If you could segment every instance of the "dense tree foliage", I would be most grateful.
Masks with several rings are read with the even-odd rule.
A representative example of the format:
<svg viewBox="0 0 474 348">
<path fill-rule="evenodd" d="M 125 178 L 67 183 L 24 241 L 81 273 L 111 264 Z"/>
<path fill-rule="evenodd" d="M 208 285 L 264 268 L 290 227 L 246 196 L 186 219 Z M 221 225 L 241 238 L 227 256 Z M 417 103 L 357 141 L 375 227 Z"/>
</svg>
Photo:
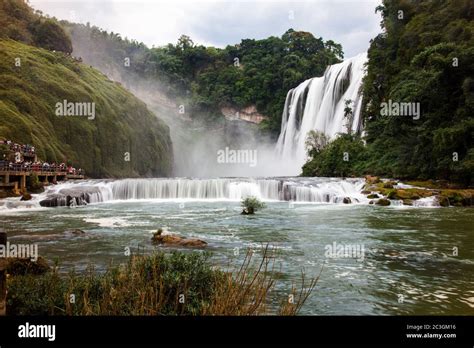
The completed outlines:
<svg viewBox="0 0 474 348">
<path fill-rule="evenodd" d="M 309 152 L 311 159 L 302 167 L 304 176 L 336 176 L 345 177 L 351 175 L 360 176 L 365 170 L 365 164 L 368 158 L 367 149 L 359 136 L 348 134 L 341 134 L 335 140 L 330 142 L 323 149 L 319 146 L 314 146 Z M 316 141 L 316 144 L 320 145 L 322 141 Z"/>
<path fill-rule="evenodd" d="M 470 182 L 474 171 L 474 150 L 472 140 L 474 129 L 474 2 L 466 0 L 420 1 L 387 0 L 378 9 L 382 12 L 384 32 L 373 40 L 368 53 L 369 59 L 368 72 L 364 85 L 366 108 L 365 113 L 367 140 L 372 152 L 369 169 L 375 172 L 403 177 L 440 178 Z M 420 103 L 421 114 L 418 120 L 407 117 L 380 117 L 380 104 L 390 99 L 399 102 Z"/>
<path fill-rule="evenodd" d="M 270 118 L 262 126 L 276 134 L 280 131 L 281 115 L 286 94 L 289 90 L 308 78 L 322 75 L 328 65 L 338 62 L 343 58 L 342 46 L 330 40 L 325 42 L 322 38 L 316 38 L 310 33 L 290 29 L 280 37 L 270 37 L 262 40 L 246 39 L 237 44 L 222 49 L 197 45 L 188 36 L 182 35 L 177 43 L 149 49 L 144 45 L 133 40 L 123 39 L 117 33 L 109 33 L 89 25 L 74 24 L 62 21 L 63 25 L 70 34 L 74 43 L 74 55 L 83 57 L 85 61 L 90 62 L 107 71 L 119 71 L 131 81 L 137 78 L 145 78 L 159 80 L 168 96 L 183 102 L 192 116 L 211 120 L 216 117 L 221 117 L 220 108 L 226 106 L 240 108 L 255 104 L 258 111 Z M 124 65 L 124 59 L 129 59 L 129 66 Z"/>
<path fill-rule="evenodd" d="M 440 178 L 470 184 L 474 170 L 474 150 L 473 145 L 474 119 L 474 2 L 467 0 L 426 1 L 422 0 L 386 0 L 376 9 L 382 13 L 382 33 L 372 40 L 368 55 L 367 75 L 363 86 L 364 102 L 363 115 L 365 126 L 366 144 L 362 163 L 357 162 L 352 156 L 347 173 L 353 175 L 368 173 L 405 178 Z M 381 104 L 389 101 L 419 103 L 421 112 L 420 117 L 381 116 Z M 344 146 L 347 139 L 343 137 L 327 149 L 328 154 L 317 156 L 305 166 L 304 173 L 308 175 L 336 175 L 337 171 L 331 173 L 333 167 L 325 162 L 317 163 L 320 156 L 324 158 L 334 153 L 336 144 Z M 336 157 L 342 160 L 342 156 L 338 153 Z"/>
<path fill-rule="evenodd" d="M 0 38 L 8 38 L 28 44 L 51 50 L 61 51 L 67 53 L 72 53 L 72 47 L 71 41 L 62 28 L 55 19 L 48 18 L 42 16 L 40 11 L 33 12 L 31 8 L 23 1 L 19 0 L 2 0 L 0 3 Z"/>
</svg>

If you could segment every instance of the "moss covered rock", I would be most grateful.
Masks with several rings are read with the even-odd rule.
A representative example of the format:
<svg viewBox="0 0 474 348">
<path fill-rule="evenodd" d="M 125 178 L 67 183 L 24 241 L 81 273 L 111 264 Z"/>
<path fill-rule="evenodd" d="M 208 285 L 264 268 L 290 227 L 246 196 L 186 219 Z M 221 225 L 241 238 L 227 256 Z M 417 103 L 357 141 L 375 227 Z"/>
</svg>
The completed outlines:
<svg viewBox="0 0 474 348">
<path fill-rule="evenodd" d="M 376 205 L 385 206 L 389 206 L 391 204 L 390 200 L 385 198 L 380 198 L 382 199 L 378 199 L 375 203 Z"/>
<path fill-rule="evenodd" d="M 199 239 L 191 238 L 185 238 L 175 235 L 171 234 L 167 234 L 163 235 L 161 229 L 154 233 L 152 239 L 152 243 L 157 244 L 161 244 L 167 246 L 178 246 L 187 247 L 202 248 L 207 246 L 207 242 Z"/>
<path fill-rule="evenodd" d="M 30 193 L 26 192 L 24 194 L 23 192 L 21 199 L 19 200 L 24 201 L 28 201 L 32 199 L 32 197 Z"/>
<path fill-rule="evenodd" d="M 372 185 L 372 184 L 376 184 L 381 182 L 380 178 L 376 176 L 373 176 L 367 175 L 365 178 L 367 184 Z"/>
<path fill-rule="evenodd" d="M 444 207 L 448 207 L 450 204 L 450 202 L 448 198 L 444 196 L 436 196 L 436 198 L 440 206 Z"/>
<path fill-rule="evenodd" d="M 474 189 L 449 189 L 445 190 L 441 190 L 439 197 L 443 197 L 449 200 L 449 204 L 457 206 L 472 206 L 474 202 Z"/>
</svg>

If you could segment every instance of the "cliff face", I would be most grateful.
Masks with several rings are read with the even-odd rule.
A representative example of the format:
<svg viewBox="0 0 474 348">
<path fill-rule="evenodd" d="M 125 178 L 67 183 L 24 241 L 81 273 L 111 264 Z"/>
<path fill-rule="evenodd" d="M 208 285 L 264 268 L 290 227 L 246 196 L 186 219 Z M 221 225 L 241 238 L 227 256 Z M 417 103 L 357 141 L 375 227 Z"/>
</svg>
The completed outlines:
<svg viewBox="0 0 474 348">
<path fill-rule="evenodd" d="M 50 162 L 62 162 L 68 159 L 75 166 L 84 168 L 89 176 L 96 177 L 167 176 L 171 174 L 173 159 L 169 128 L 151 112 L 147 109 L 146 105 L 117 83 L 111 81 L 100 72 L 79 62 L 62 52 L 54 52 L 10 40 L 0 40 L 0 137 L 13 140 L 18 143 L 28 143 L 35 146 L 40 159 Z M 74 105 L 69 111 L 67 105 Z"/>
</svg>

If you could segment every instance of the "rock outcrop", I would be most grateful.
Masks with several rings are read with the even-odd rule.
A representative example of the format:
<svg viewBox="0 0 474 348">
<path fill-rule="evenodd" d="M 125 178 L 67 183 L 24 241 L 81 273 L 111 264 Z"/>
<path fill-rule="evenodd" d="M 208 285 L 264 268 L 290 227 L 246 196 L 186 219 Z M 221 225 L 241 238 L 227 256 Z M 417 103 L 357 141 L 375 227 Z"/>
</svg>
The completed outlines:
<svg viewBox="0 0 474 348">
<path fill-rule="evenodd" d="M 389 200 L 385 198 L 380 198 L 382 199 L 378 199 L 375 203 L 376 205 L 385 206 L 389 206 L 391 204 L 390 200 Z"/>
<path fill-rule="evenodd" d="M 30 193 L 23 193 L 23 194 L 20 200 L 23 201 L 28 201 L 32 199 L 32 197 Z"/>
<path fill-rule="evenodd" d="M 40 201 L 40 205 L 44 207 L 74 206 L 75 205 L 85 205 L 91 202 L 91 197 L 99 195 L 100 191 L 98 187 L 88 186 L 81 186 L 80 188 L 68 189 L 63 189 L 56 193 L 47 196 L 44 200 Z"/>
<path fill-rule="evenodd" d="M 202 248 L 207 246 L 206 242 L 199 239 L 191 238 L 186 238 L 180 237 L 176 235 L 171 234 L 167 234 L 163 235 L 161 229 L 153 234 L 152 241 L 155 244 L 159 244 L 167 246 L 176 246 L 187 247 Z"/>
<path fill-rule="evenodd" d="M 222 107 L 221 112 L 225 117 L 226 119 L 231 120 L 240 120 L 252 123 L 259 124 L 264 120 L 268 118 L 267 117 L 257 112 L 257 108 L 253 105 L 249 106 L 240 110 L 232 107 Z"/>
</svg>

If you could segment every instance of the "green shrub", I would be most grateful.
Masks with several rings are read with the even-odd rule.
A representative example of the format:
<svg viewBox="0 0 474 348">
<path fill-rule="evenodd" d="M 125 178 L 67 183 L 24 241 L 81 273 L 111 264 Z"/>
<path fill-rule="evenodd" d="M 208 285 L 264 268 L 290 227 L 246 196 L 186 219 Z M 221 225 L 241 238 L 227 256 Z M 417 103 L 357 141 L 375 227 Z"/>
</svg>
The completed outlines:
<svg viewBox="0 0 474 348">
<path fill-rule="evenodd" d="M 215 268 L 210 262 L 208 253 L 157 253 L 147 256 L 132 256 L 126 264 L 111 266 L 104 272 L 98 272 L 90 265 L 86 271 L 79 273 L 73 271 L 68 274 L 61 274 L 57 265 L 51 271 L 41 275 L 16 275 L 8 277 L 7 314 L 12 315 L 245 315 L 268 314 L 270 303 L 274 301 L 272 293 L 275 282 L 275 274 L 272 270 L 275 258 L 268 247 L 263 250 L 262 259 L 253 262 L 252 253 L 248 252 L 242 265 L 232 272 L 224 272 Z M 273 306 L 272 310 L 285 315 L 293 315 L 297 313 L 315 286 L 318 278 L 311 279 L 307 285 L 302 274 L 301 290 L 292 289 L 295 299 L 294 304 L 282 303 L 279 308 Z"/>
<path fill-rule="evenodd" d="M 241 205 L 244 209 L 242 213 L 245 214 L 253 214 L 258 210 L 262 209 L 266 207 L 266 205 L 257 198 L 252 196 L 251 196 L 242 200 Z"/>
</svg>

